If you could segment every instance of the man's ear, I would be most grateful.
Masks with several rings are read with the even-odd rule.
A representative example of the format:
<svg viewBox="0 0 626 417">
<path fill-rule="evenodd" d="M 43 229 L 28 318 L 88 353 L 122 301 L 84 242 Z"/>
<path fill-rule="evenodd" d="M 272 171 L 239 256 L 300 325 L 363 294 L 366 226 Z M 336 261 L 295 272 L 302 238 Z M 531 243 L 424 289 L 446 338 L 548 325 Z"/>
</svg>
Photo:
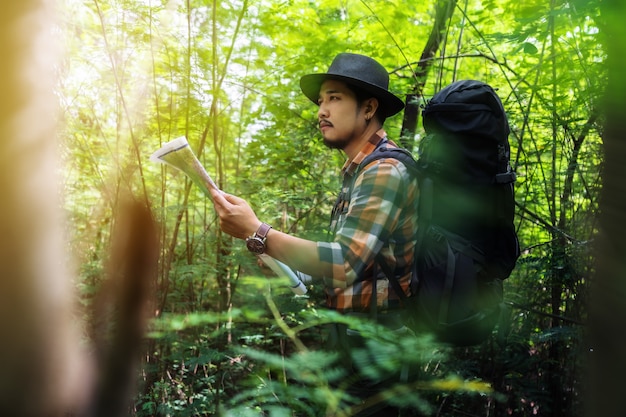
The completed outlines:
<svg viewBox="0 0 626 417">
<path fill-rule="evenodd" d="M 373 117 L 377 110 L 379 105 L 378 99 L 377 99 L 373 97 L 368 99 L 365 102 L 365 106 L 366 117 L 371 118 Z"/>
</svg>

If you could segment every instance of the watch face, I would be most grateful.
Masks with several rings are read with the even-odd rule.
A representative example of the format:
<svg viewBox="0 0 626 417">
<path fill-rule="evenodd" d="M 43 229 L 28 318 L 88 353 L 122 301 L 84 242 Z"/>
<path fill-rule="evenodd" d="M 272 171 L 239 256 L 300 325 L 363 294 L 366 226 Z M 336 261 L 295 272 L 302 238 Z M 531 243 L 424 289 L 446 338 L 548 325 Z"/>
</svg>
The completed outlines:
<svg viewBox="0 0 626 417">
<path fill-rule="evenodd" d="M 260 254 L 264 253 L 265 249 L 265 245 L 263 241 L 261 239 L 254 237 L 247 239 L 246 243 L 248 250 L 256 254 Z"/>
</svg>

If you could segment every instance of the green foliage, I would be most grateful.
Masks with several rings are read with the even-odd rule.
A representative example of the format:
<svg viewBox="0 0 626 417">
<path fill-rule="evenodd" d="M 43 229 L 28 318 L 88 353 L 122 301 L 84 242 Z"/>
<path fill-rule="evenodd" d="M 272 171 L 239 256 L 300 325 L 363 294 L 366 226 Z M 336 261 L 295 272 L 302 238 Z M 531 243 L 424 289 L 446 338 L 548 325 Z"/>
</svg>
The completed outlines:
<svg viewBox="0 0 626 417">
<path fill-rule="evenodd" d="M 77 283 L 82 305 L 88 308 L 104 270 L 117 202 L 125 190 L 149 200 L 161 225 L 161 255 L 153 324 L 133 415 L 293 415 L 315 415 L 331 406 L 346 411 L 346 393 L 329 389 L 329 383 L 342 377 L 331 365 L 338 359 L 324 352 L 319 328 L 323 323 L 346 320 L 322 309 L 322 289 L 313 286 L 306 297 L 293 297 L 284 281 L 268 278 L 240 243 L 220 234 L 211 204 L 184 176 L 169 168 L 148 163 L 148 156 L 164 142 L 184 134 L 209 173 L 224 190 L 245 197 L 263 220 L 280 229 L 312 240 L 326 240 L 328 213 L 336 195 L 343 156 L 324 147 L 316 128 L 316 107 L 299 92 L 299 76 L 311 72 L 324 72 L 335 53 L 346 51 L 366 53 L 381 61 L 391 72 L 391 89 L 400 96 L 417 91 L 420 104 L 452 80 L 474 77 L 497 87 L 511 121 L 512 162 L 520 178 L 516 184 L 518 230 L 524 254 L 504 288 L 511 313 L 492 340 L 480 347 L 440 352 L 420 338 L 392 338 L 394 350 L 384 350 L 390 335 L 365 323 L 350 322 L 373 341 L 355 359 L 382 357 L 381 367 L 393 368 L 412 360 L 422 370 L 421 387 L 389 387 L 398 400 L 427 414 L 458 415 L 458 410 L 476 415 L 581 415 L 583 328 L 586 318 L 603 162 L 601 98 L 606 81 L 605 54 L 601 40 L 599 6 L 593 1 L 459 1 L 444 28 L 440 45 L 423 80 L 414 78 L 435 19 L 434 2 L 391 0 L 308 1 L 150 2 L 65 0 L 61 26 L 67 50 L 58 91 L 64 121 L 62 152 L 66 162 L 64 200 L 69 222 L 69 246 L 82 278 Z M 403 125 L 402 115 L 387 120 L 386 130 L 396 140 Z M 417 147 L 424 132 L 414 131 Z"/>
<path fill-rule="evenodd" d="M 270 333 L 243 336 L 253 323 L 264 323 L 271 330 L 271 322 L 259 311 L 234 311 L 228 314 L 231 332 L 241 335 L 241 345 L 232 349 L 214 349 L 210 347 L 221 331 L 215 330 L 202 337 L 202 343 L 182 343 L 180 335 L 195 328 L 201 333 L 208 324 L 218 324 L 228 317 L 217 314 L 200 314 L 163 318 L 154 323 L 160 331 L 152 335 L 166 340 L 171 349 L 168 366 L 172 380 L 177 382 L 177 390 L 162 381 L 153 385 L 152 393 L 141 399 L 143 411 L 137 410 L 137 415 L 151 415 L 154 411 L 154 404 L 159 403 L 161 412 L 179 415 L 199 415 L 215 413 L 207 408 L 211 401 L 215 402 L 216 378 L 222 368 L 229 376 L 244 371 L 248 375 L 234 387 L 222 386 L 225 392 L 237 389 L 220 410 L 224 416 L 237 415 L 319 415 L 321 410 L 347 415 L 358 406 L 345 390 L 350 378 L 342 364 L 346 362 L 335 353 L 323 350 L 302 350 L 289 353 L 284 350 L 275 351 L 276 340 L 281 340 L 285 335 Z M 429 412 L 433 410 L 426 399 L 433 392 L 444 392 L 448 394 L 492 394 L 491 385 L 475 378 L 465 379 L 445 370 L 446 349 L 433 344 L 430 338 L 406 334 L 399 338 L 397 333 L 366 320 L 338 315 L 327 310 L 303 310 L 289 320 L 297 338 L 307 339 L 312 328 L 318 330 L 331 323 L 344 323 L 357 330 L 368 341 L 363 348 L 353 352 L 353 363 L 374 381 L 387 374 L 399 372 L 403 368 L 419 372 L 423 375 L 418 381 L 393 383 L 380 395 L 403 407 Z M 191 370 L 199 367 L 216 368 L 210 375 L 199 375 Z M 430 365 L 435 370 L 427 371 Z"/>
</svg>

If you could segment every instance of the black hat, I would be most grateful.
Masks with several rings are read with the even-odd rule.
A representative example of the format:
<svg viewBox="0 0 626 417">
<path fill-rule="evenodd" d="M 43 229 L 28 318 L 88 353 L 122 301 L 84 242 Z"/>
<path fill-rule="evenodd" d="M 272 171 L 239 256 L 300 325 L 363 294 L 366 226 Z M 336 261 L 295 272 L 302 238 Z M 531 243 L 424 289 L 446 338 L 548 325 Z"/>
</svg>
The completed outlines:
<svg viewBox="0 0 626 417">
<path fill-rule="evenodd" d="M 339 80 L 370 93 L 379 100 L 381 109 L 386 117 L 392 116 L 404 108 L 404 102 L 388 90 L 389 80 L 389 74 L 384 67 L 372 58 L 361 55 L 349 53 L 341 53 L 335 57 L 329 68 L 327 73 L 303 75 L 300 80 L 301 90 L 310 100 L 317 104 L 322 83 L 328 79 Z"/>
</svg>

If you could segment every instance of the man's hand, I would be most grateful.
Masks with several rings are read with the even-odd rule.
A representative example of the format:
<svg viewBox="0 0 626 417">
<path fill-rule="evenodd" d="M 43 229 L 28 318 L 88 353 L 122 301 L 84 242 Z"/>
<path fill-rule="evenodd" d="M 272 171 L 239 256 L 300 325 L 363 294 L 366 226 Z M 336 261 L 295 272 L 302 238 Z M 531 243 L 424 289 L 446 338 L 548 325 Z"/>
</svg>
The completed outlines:
<svg viewBox="0 0 626 417">
<path fill-rule="evenodd" d="M 236 238 L 245 239 L 255 233 L 261 224 L 261 223 L 248 203 L 243 199 L 235 196 L 211 189 L 215 209 L 220 219 L 220 227 L 226 233 Z"/>
</svg>

